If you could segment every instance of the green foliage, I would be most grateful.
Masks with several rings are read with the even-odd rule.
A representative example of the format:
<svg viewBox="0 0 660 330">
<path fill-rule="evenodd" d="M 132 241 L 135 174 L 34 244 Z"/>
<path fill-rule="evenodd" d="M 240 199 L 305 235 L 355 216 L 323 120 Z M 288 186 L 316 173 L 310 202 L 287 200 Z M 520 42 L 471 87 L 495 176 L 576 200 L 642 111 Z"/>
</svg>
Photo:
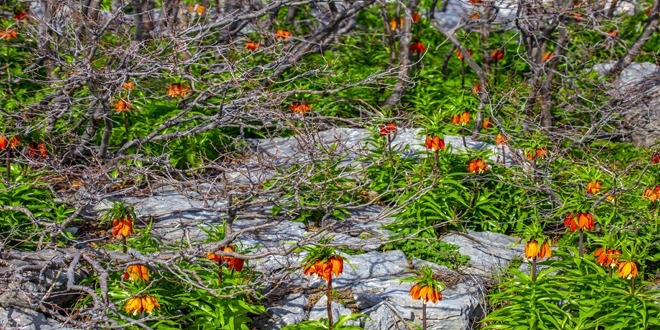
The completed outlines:
<svg viewBox="0 0 660 330">
<path fill-rule="evenodd" d="M 323 318 L 319 321 L 310 320 L 295 324 L 286 326 L 281 330 L 318 330 L 329 329 L 328 324 L 328 319 Z M 337 322 L 333 324 L 333 329 L 338 330 L 359 330 L 363 329 L 362 327 L 345 325 L 343 324 L 349 321 L 354 321 L 361 318 L 366 318 L 368 323 L 370 319 L 366 314 L 355 313 L 350 315 L 340 315 Z"/>
</svg>

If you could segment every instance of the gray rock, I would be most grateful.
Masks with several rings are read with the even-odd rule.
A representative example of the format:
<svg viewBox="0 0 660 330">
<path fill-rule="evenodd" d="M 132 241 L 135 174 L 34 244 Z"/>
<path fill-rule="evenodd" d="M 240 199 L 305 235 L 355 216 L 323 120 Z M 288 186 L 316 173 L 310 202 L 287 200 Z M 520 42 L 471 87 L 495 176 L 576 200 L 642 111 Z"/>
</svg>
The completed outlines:
<svg viewBox="0 0 660 330">
<path fill-rule="evenodd" d="M 360 292 L 354 294 L 354 298 L 356 305 L 358 309 L 363 310 L 368 309 L 382 302 L 383 298 L 377 294 L 372 293 L 368 292 Z"/>
<path fill-rule="evenodd" d="M 309 314 L 309 320 L 319 320 L 322 318 L 328 319 L 327 306 L 327 297 L 324 295 L 312 308 Z M 352 314 L 351 310 L 340 304 L 334 301 L 333 300 L 331 307 L 333 318 L 333 322 L 336 322 L 339 318 L 339 316 L 347 316 Z M 358 325 L 359 323 L 355 321 L 349 321 L 343 324 L 347 325 Z"/>
<path fill-rule="evenodd" d="M 344 271 L 340 276 L 333 280 L 333 287 L 337 289 L 352 287 L 366 280 L 381 279 L 390 279 L 407 272 L 408 262 L 403 252 L 399 250 L 395 251 L 381 252 L 371 252 L 363 254 L 351 256 L 345 256 L 349 264 L 344 264 Z"/>
<path fill-rule="evenodd" d="M 21 310 L 13 308 L 4 308 L 0 307 L 0 329 L 4 329 L 11 330 L 15 329 L 26 330 L 74 330 L 74 329 L 52 319 L 48 319 L 44 315 L 33 310 Z"/>
<path fill-rule="evenodd" d="M 465 234 L 450 234 L 444 237 L 442 241 L 459 246 L 459 253 L 470 257 L 470 266 L 466 271 L 468 274 L 488 277 L 502 272 L 511 262 L 514 258 L 522 256 L 524 252 L 524 245 L 512 245 L 518 241 L 518 239 L 506 235 L 489 232 L 481 232 L 469 231 Z"/>
<path fill-rule="evenodd" d="M 276 302 L 273 306 L 267 308 L 266 314 L 268 318 L 255 318 L 255 324 L 259 329 L 270 330 L 276 330 L 288 325 L 300 323 L 306 319 L 306 313 L 304 309 L 308 303 L 308 299 L 303 294 L 294 294 L 286 297 L 281 301 Z"/>
<path fill-rule="evenodd" d="M 408 323 L 413 321 L 413 315 L 406 311 L 401 311 L 396 307 L 384 301 L 373 307 L 362 312 L 370 317 L 359 324 L 366 330 L 410 330 Z"/>
</svg>

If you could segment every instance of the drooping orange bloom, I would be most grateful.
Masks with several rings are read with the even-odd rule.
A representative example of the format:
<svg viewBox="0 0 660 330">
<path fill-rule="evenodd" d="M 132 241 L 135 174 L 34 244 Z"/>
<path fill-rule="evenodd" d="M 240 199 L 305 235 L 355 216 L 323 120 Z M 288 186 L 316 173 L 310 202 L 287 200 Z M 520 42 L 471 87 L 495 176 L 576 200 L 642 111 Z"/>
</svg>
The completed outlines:
<svg viewBox="0 0 660 330">
<path fill-rule="evenodd" d="M 651 202 L 655 202 L 659 197 L 660 199 L 660 185 L 659 185 L 654 188 L 647 188 L 644 192 L 642 196 L 642 199 L 647 199 Z"/>
<path fill-rule="evenodd" d="M 11 148 L 16 148 L 22 141 L 19 136 L 14 136 L 9 140 L 9 144 Z"/>
<path fill-rule="evenodd" d="M 587 183 L 586 192 L 588 194 L 596 194 L 600 192 L 601 190 L 601 181 L 597 180 L 597 181 Z"/>
<path fill-rule="evenodd" d="M 229 256 L 222 256 L 212 253 L 207 252 L 207 259 L 211 260 L 215 262 L 228 262 L 228 270 L 235 270 L 239 272 L 243 269 L 245 261 L 241 259 Z M 231 246 L 226 246 L 222 248 L 221 247 L 220 251 L 225 252 L 235 252 L 235 249 Z"/>
<path fill-rule="evenodd" d="M 477 19 L 481 18 L 480 17 L 479 13 L 473 13 L 471 16 L 471 18 L 476 20 Z"/>
<path fill-rule="evenodd" d="M 379 132 L 381 137 L 387 136 L 388 135 L 393 134 L 397 131 L 397 127 L 395 123 L 387 123 L 387 124 L 383 126 L 381 125 L 379 128 Z"/>
<path fill-rule="evenodd" d="M 15 14 L 14 14 L 13 18 L 16 20 L 23 20 L 28 19 L 28 14 L 25 12 L 19 12 Z"/>
<path fill-rule="evenodd" d="M 433 151 L 433 152 L 437 152 L 439 150 L 444 150 L 445 148 L 445 143 L 444 139 L 437 137 L 439 136 L 431 135 L 427 135 L 426 138 L 426 148 Z"/>
<path fill-rule="evenodd" d="M 650 16 L 650 12 L 651 8 L 648 8 L 646 11 L 646 15 L 649 16 Z"/>
<path fill-rule="evenodd" d="M 391 29 L 392 30 L 396 30 L 397 28 L 402 26 L 404 22 L 404 19 L 402 18 L 399 19 L 399 23 L 397 26 L 397 23 L 395 19 L 392 19 L 389 24 Z"/>
<path fill-rule="evenodd" d="M 574 218 L 572 213 L 566 217 L 564 224 L 567 227 L 569 227 L 569 230 L 572 232 L 578 229 L 578 225 Z"/>
<path fill-rule="evenodd" d="M 471 3 L 478 4 L 482 2 L 482 0 L 470 0 Z"/>
<path fill-rule="evenodd" d="M 441 292 L 430 286 L 424 285 L 423 286 L 418 283 L 411 288 L 409 295 L 414 300 L 422 300 L 426 303 L 430 301 L 433 303 L 437 303 L 437 302 L 442 300 L 442 296 Z"/>
<path fill-rule="evenodd" d="M 222 258 L 221 256 L 213 253 L 207 252 L 207 256 L 206 257 L 207 259 L 216 262 L 218 262 L 223 259 Z"/>
<path fill-rule="evenodd" d="M 130 111 L 131 106 L 129 102 L 128 102 L 124 100 L 120 99 L 115 103 L 114 107 L 116 111 L 116 112 L 129 111 Z"/>
<path fill-rule="evenodd" d="M 129 81 L 124 83 L 123 82 L 122 87 L 123 89 L 129 91 L 129 92 L 133 90 L 134 90 L 135 86 L 133 82 L 131 81 Z"/>
<path fill-rule="evenodd" d="M 15 30 L 8 29 L 0 31 L 0 39 L 2 39 L 9 40 L 17 37 L 17 33 Z"/>
<path fill-rule="evenodd" d="M 542 147 L 544 148 L 537 148 L 535 151 L 537 157 L 539 158 L 543 158 L 547 156 L 548 156 L 548 152 L 546 148 L 547 147 Z"/>
<path fill-rule="evenodd" d="M 291 32 L 290 32 L 286 30 L 281 29 L 276 31 L 275 36 L 277 38 L 286 40 L 287 39 L 291 36 Z"/>
<path fill-rule="evenodd" d="M 539 248 L 538 242 L 534 240 L 531 240 L 526 243 L 524 251 L 525 253 L 525 259 L 530 260 L 537 257 L 538 256 L 540 251 Z"/>
<path fill-rule="evenodd" d="M 470 113 L 466 111 L 462 113 L 454 115 L 452 119 L 452 123 L 455 124 L 459 124 L 463 125 L 471 123 L 470 122 Z"/>
<path fill-rule="evenodd" d="M 465 59 L 464 58 L 463 54 L 459 48 L 456 52 L 456 56 L 461 60 Z M 471 50 L 467 50 L 468 54 L 471 58 L 472 55 L 472 51 Z"/>
<path fill-rule="evenodd" d="M 651 158 L 651 163 L 655 165 L 656 164 L 660 163 L 660 152 L 654 152 Z"/>
<path fill-rule="evenodd" d="M 555 52 L 547 52 L 543 54 L 542 60 L 545 61 L 549 60 L 553 57 L 554 53 Z"/>
<path fill-rule="evenodd" d="M 190 88 L 186 85 L 184 85 L 180 83 L 176 83 L 174 84 L 170 84 L 166 93 L 168 97 L 169 96 L 175 98 L 179 97 L 183 97 L 190 93 Z"/>
<path fill-rule="evenodd" d="M 493 125 L 490 120 L 489 118 L 484 118 L 483 125 L 482 123 L 482 128 L 485 129 L 492 128 L 493 126 Z"/>
<path fill-rule="evenodd" d="M 619 36 L 618 31 L 613 29 L 614 30 L 610 30 L 608 33 L 608 35 L 609 35 L 616 38 L 617 37 Z"/>
<path fill-rule="evenodd" d="M 312 263 L 309 263 L 303 267 L 303 273 L 308 276 L 315 275 L 319 276 L 323 278 L 328 282 L 330 282 L 333 273 L 335 277 L 340 275 L 343 271 L 343 265 L 344 259 L 338 256 L 332 256 L 326 261 L 318 260 Z"/>
<path fill-rule="evenodd" d="M 543 243 L 540 249 L 538 256 L 539 259 L 548 258 L 552 257 L 552 251 L 550 247 L 550 245 L 548 241 L 547 241 Z"/>
<path fill-rule="evenodd" d="M 420 42 L 415 42 L 411 44 L 409 48 L 410 52 L 414 54 L 415 53 L 421 54 L 422 53 L 425 51 L 425 46 Z"/>
<path fill-rule="evenodd" d="M 199 15 L 200 15 L 204 14 L 206 10 L 205 6 L 201 5 L 197 4 L 199 5 L 190 6 L 188 7 L 188 11 L 191 12 L 195 12 Z"/>
<path fill-rule="evenodd" d="M 617 250 L 612 250 L 603 248 L 599 248 L 594 254 L 597 259 L 596 263 L 604 267 L 615 267 L 617 263 L 618 259 L 621 254 L 621 252 Z"/>
<path fill-rule="evenodd" d="M 477 94 L 480 92 L 481 92 L 481 84 L 477 82 L 475 82 L 473 86 L 472 92 L 476 95 Z"/>
<path fill-rule="evenodd" d="M 258 49 L 259 48 L 259 44 L 257 42 L 249 41 L 245 43 L 245 49 L 252 51 L 254 51 Z"/>
<path fill-rule="evenodd" d="M 38 151 L 38 147 L 36 143 L 33 142 L 28 145 L 28 153 L 30 157 L 35 157 Z"/>
<path fill-rule="evenodd" d="M 287 108 L 295 113 L 303 114 L 307 112 L 312 110 L 311 106 L 307 103 L 303 102 L 294 102 Z"/>
<path fill-rule="evenodd" d="M 228 269 L 230 270 L 234 270 L 238 272 L 241 272 L 244 266 L 244 262 L 246 262 L 242 259 L 236 258 L 231 258 L 228 262 Z"/>
<path fill-rule="evenodd" d="M 622 278 L 630 279 L 638 276 L 638 268 L 635 262 L 631 261 L 624 261 L 619 264 L 619 269 L 618 267 L 617 275 Z"/>
<path fill-rule="evenodd" d="M 143 279 L 146 281 L 150 280 L 149 279 L 148 269 L 146 266 L 139 264 L 135 265 L 129 265 L 122 277 L 126 280 L 133 280 Z"/>
<path fill-rule="evenodd" d="M 486 162 L 481 159 L 475 159 L 469 161 L 467 169 L 469 172 L 476 173 L 484 173 L 487 171 L 488 167 L 486 163 Z"/>
<path fill-rule="evenodd" d="M 125 306 L 125 312 L 131 314 L 136 315 L 145 311 L 151 314 L 155 308 L 161 309 L 160 305 L 155 297 L 148 295 L 145 295 L 137 297 L 133 297 L 128 300 Z"/>
<path fill-rule="evenodd" d="M 592 214 L 590 213 L 586 213 L 581 212 L 577 213 L 577 224 L 579 229 L 585 229 L 591 231 L 593 231 L 594 227 L 594 219 Z"/>
<path fill-rule="evenodd" d="M 418 12 L 414 12 L 416 13 L 413 13 L 412 18 L 413 23 L 417 23 L 420 19 L 421 17 L 419 13 Z"/>
<path fill-rule="evenodd" d="M 507 145 L 507 139 L 503 134 L 499 133 L 497 133 L 495 141 L 497 146 L 502 145 Z"/>
<path fill-rule="evenodd" d="M 113 221 L 113 236 L 118 237 L 118 236 L 127 237 L 127 236 L 132 234 L 133 232 L 133 219 L 130 217 L 121 217 L 123 218 L 115 219 Z"/>
<path fill-rule="evenodd" d="M 8 145 L 8 141 L 5 136 L 1 135 L 0 136 L 0 150 L 2 150 L 6 149 L 7 145 Z"/>
<path fill-rule="evenodd" d="M 497 62 L 503 59 L 504 53 L 505 52 L 501 49 L 495 49 L 491 54 L 491 58 L 496 62 Z"/>
</svg>

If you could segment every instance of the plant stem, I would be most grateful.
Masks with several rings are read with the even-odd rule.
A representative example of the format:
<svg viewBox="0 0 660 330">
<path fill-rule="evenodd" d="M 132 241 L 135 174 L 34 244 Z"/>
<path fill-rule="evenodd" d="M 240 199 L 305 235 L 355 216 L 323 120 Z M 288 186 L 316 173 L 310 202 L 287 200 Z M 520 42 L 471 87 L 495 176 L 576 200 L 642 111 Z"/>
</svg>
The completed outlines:
<svg viewBox="0 0 660 330">
<path fill-rule="evenodd" d="M 435 168 L 438 172 L 439 170 L 439 150 L 435 151 Z"/>
<path fill-rule="evenodd" d="M 464 59 L 461 59 L 461 68 L 462 84 L 463 89 L 465 86 L 465 63 Z M 485 86 L 484 87 L 485 89 Z"/>
<path fill-rule="evenodd" d="M 631 283 L 631 291 L 632 289 L 631 294 L 634 295 L 635 295 L 635 280 L 633 276 Z"/>
<path fill-rule="evenodd" d="M 221 285 L 223 281 L 222 263 L 222 260 L 219 260 L 218 263 L 218 267 L 219 273 L 218 275 L 219 285 Z"/>
<path fill-rule="evenodd" d="M 422 329 L 425 330 L 427 329 L 426 314 L 426 303 L 427 302 L 423 301 L 422 312 L 423 321 L 423 325 Z"/>
<path fill-rule="evenodd" d="M 505 148 L 504 144 L 501 145 L 502 151 L 502 163 L 505 167 L 506 165 L 506 159 Z"/>
<path fill-rule="evenodd" d="M 532 261 L 532 266 L 531 273 L 532 281 L 536 281 L 536 271 L 537 261 L 537 257 L 534 257 Z"/>
<path fill-rule="evenodd" d="M 464 123 L 461 128 L 461 134 L 464 147 L 466 152 L 468 151 L 468 150 L 465 137 L 465 128 Z"/>
<path fill-rule="evenodd" d="M 333 329 L 332 307 L 331 305 L 332 301 L 332 277 L 330 277 L 328 282 L 327 291 L 327 303 L 328 323 L 328 329 L 331 330 Z"/>
<path fill-rule="evenodd" d="M 580 229 L 579 242 L 579 255 L 581 259 L 583 256 L 583 242 L 584 238 L 583 229 Z"/>
<path fill-rule="evenodd" d="M 612 278 L 613 268 L 614 267 L 609 267 L 609 277 Z"/>
<path fill-rule="evenodd" d="M 127 245 L 126 236 L 123 236 L 122 234 L 122 241 L 123 249 L 123 253 L 127 253 Z"/>
<path fill-rule="evenodd" d="M 7 184 L 9 184 L 11 180 L 11 148 L 7 148 L 6 151 L 6 176 Z"/>
<path fill-rule="evenodd" d="M 391 148 L 392 143 L 391 134 L 388 133 L 387 138 L 387 146 L 390 160 L 392 160 L 392 146 Z"/>
<path fill-rule="evenodd" d="M 123 119 L 125 128 L 126 136 L 126 140 L 128 141 L 130 137 L 129 136 L 129 127 L 128 127 L 126 111 L 123 111 Z"/>
<path fill-rule="evenodd" d="M 494 88 L 497 83 L 497 66 L 498 62 L 497 60 L 494 62 L 493 73 L 494 80 L 493 85 Z"/>
</svg>

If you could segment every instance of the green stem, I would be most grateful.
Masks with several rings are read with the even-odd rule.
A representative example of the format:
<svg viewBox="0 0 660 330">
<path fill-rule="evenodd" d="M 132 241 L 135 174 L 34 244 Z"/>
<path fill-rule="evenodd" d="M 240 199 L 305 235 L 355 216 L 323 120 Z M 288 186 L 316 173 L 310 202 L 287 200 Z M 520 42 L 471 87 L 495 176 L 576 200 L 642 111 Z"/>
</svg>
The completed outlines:
<svg viewBox="0 0 660 330">
<path fill-rule="evenodd" d="M 218 263 L 218 267 L 219 275 L 218 273 L 219 286 L 222 285 L 223 279 L 223 273 L 222 268 L 223 268 L 222 264 L 222 260 L 219 260 Z"/>
<path fill-rule="evenodd" d="M 536 275 L 537 261 L 537 257 L 534 257 L 532 261 L 532 266 L 531 273 L 532 281 L 536 281 Z"/>
<path fill-rule="evenodd" d="M 465 86 L 465 60 L 463 59 L 461 59 L 461 68 L 462 84 L 462 88 L 466 87 Z M 484 87 L 485 89 L 485 86 Z"/>
<path fill-rule="evenodd" d="M 6 179 L 8 186 L 11 180 L 11 147 L 8 147 L 6 151 Z"/>
<path fill-rule="evenodd" d="M 580 229 L 579 240 L 579 254 L 580 258 L 583 258 L 583 246 L 584 236 L 583 229 Z"/>
<path fill-rule="evenodd" d="M 333 324 L 332 309 L 331 305 L 332 301 L 332 277 L 329 278 L 327 289 L 327 303 L 328 323 L 328 329 L 331 330 L 333 329 Z"/>
</svg>

